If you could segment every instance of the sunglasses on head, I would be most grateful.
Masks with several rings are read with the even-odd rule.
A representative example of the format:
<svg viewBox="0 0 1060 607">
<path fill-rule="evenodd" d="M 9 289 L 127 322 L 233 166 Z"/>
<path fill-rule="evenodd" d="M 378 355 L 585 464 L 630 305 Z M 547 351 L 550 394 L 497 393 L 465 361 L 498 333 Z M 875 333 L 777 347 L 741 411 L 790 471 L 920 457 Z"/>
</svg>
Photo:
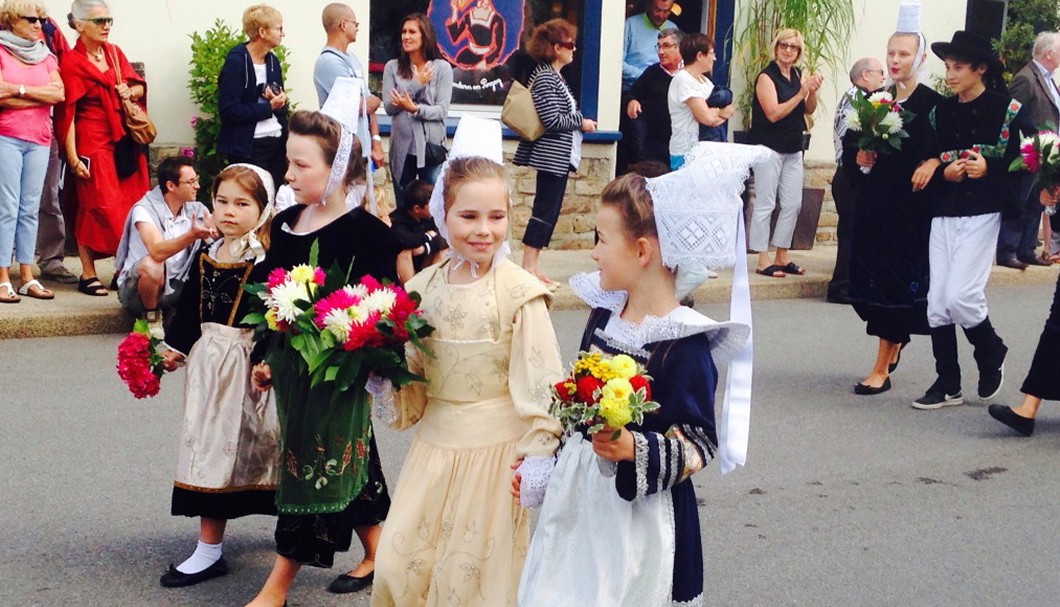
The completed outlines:
<svg viewBox="0 0 1060 607">
<path fill-rule="evenodd" d="M 560 42 L 556 43 L 556 45 L 569 50 L 574 50 L 576 47 L 574 41 L 570 41 L 566 42 Z"/>
<path fill-rule="evenodd" d="M 113 24 L 113 18 L 109 17 L 103 18 L 93 18 L 85 19 L 84 21 L 90 22 L 97 26 L 109 25 Z"/>
<path fill-rule="evenodd" d="M 20 18 L 32 25 L 39 23 L 43 23 L 45 19 L 41 17 L 35 16 L 21 16 Z"/>
</svg>

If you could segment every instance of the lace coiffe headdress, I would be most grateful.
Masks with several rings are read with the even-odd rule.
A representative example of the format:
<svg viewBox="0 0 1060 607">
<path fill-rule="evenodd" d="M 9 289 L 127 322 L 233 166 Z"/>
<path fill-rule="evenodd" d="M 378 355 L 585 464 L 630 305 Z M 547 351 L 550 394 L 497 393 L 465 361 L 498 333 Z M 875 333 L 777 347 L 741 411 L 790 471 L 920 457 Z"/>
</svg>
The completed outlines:
<svg viewBox="0 0 1060 607">
<path fill-rule="evenodd" d="M 320 111 L 339 122 L 342 127 L 338 149 L 332 166 L 324 193 L 322 203 L 339 187 L 344 185 L 348 165 L 352 151 L 355 136 L 360 140 L 361 153 L 367 159 L 370 153 L 369 120 L 366 110 L 365 102 L 367 90 L 363 80 L 350 77 L 341 77 L 336 79 L 327 100 Z M 374 215 L 377 211 L 374 193 L 372 170 L 367 170 L 367 191 L 353 185 L 347 192 L 345 202 L 348 210 L 360 205 L 363 198 L 367 194 L 369 211 Z"/>
<path fill-rule="evenodd" d="M 261 213 L 257 224 L 249 231 L 238 239 L 229 244 L 229 251 L 233 259 L 241 259 L 249 250 L 259 262 L 264 258 L 265 250 L 257 235 L 257 230 L 274 214 L 275 200 L 275 189 L 273 180 L 270 174 L 262 168 L 252 164 L 244 163 L 236 163 L 228 166 L 218 175 L 217 179 L 221 179 L 226 171 L 234 167 L 241 167 L 252 170 L 262 182 L 267 195 L 267 202 Z"/>
</svg>

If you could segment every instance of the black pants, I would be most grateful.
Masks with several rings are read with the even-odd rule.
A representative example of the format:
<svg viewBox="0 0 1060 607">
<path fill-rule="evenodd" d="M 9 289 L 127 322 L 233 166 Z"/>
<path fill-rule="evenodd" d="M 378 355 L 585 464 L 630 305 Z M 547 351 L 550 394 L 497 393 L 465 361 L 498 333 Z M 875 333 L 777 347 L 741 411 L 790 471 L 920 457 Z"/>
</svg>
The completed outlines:
<svg viewBox="0 0 1060 607">
<path fill-rule="evenodd" d="M 1023 177 L 1020 181 L 1020 200 L 1024 201 L 1020 208 L 1020 216 L 1009 219 L 1003 219 L 999 233 L 996 258 L 998 262 L 1014 258 L 1027 261 L 1034 257 L 1038 239 L 1038 234 L 1043 208 L 1038 200 L 1037 190 L 1033 188 L 1035 179 L 1031 177 Z"/>
<path fill-rule="evenodd" d="M 417 155 L 412 154 L 406 155 L 399 182 L 394 184 L 395 204 L 395 209 L 405 209 L 404 190 L 414 179 L 418 179 L 422 182 L 428 183 L 433 185 L 439 176 L 442 165 L 426 165 L 422 168 L 417 167 L 418 161 Z"/>
<path fill-rule="evenodd" d="M 844 173 L 841 166 L 837 168 L 832 183 L 832 192 L 838 217 L 836 235 L 838 243 L 836 259 L 833 275 L 828 286 L 827 295 L 829 299 L 841 302 L 847 300 L 849 288 L 849 273 L 852 244 L 852 236 L 854 219 L 853 215 L 857 192 Z"/>
<path fill-rule="evenodd" d="M 228 156 L 229 164 L 242 163 L 250 164 L 260 167 L 270 174 L 273 180 L 273 186 L 274 190 L 285 183 L 285 175 L 287 167 L 285 137 L 263 137 L 254 139 L 250 157 Z"/>
<path fill-rule="evenodd" d="M 550 241 L 561 211 L 566 186 L 569 174 L 557 175 L 544 171 L 537 171 L 536 192 L 533 203 L 532 214 L 525 231 L 522 241 L 524 245 L 540 249 L 546 248 Z"/>
</svg>

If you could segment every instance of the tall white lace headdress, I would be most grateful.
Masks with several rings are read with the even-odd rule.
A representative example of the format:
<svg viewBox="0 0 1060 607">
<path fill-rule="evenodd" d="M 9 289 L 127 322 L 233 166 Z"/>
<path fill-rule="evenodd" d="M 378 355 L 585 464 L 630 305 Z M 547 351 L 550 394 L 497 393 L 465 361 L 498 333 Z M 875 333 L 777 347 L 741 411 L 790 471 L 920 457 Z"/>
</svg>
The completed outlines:
<svg viewBox="0 0 1060 607">
<path fill-rule="evenodd" d="M 361 151 L 367 162 L 370 152 L 369 119 L 365 107 L 366 89 L 362 79 L 350 77 L 338 77 L 335 81 L 327 100 L 320 111 L 338 121 L 342 126 L 339 147 L 329 177 L 322 202 L 326 200 L 337 188 L 343 185 L 355 137 L 359 139 Z M 377 211 L 374 193 L 372 172 L 367 170 L 367 188 L 363 190 L 355 184 L 347 193 L 345 202 L 348 210 L 360 205 L 364 195 L 368 197 L 369 211 L 374 215 Z"/>
<path fill-rule="evenodd" d="M 503 167 L 503 145 L 501 124 L 497 120 L 471 116 L 463 116 L 458 124 L 447 159 L 443 163 L 429 203 L 429 210 L 441 236 L 447 240 L 449 236 L 445 222 L 444 195 L 444 179 L 452 161 L 466 157 L 483 157 Z M 494 257 L 494 267 L 498 261 L 507 257 L 511 252 L 510 245 L 506 239 L 498 249 Z M 461 263 L 472 263 L 458 254 L 454 247 L 450 246 L 446 251 L 447 255 L 454 260 L 454 267 Z M 472 275 L 477 276 L 476 266 L 471 264 Z"/>
<path fill-rule="evenodd" d="M 918 38 L 918 49 L 910 72 L 917 76 L 917 81 L 921 80 L 921 70 L 927 58 L 928 45 L 922 32 L 921 13 L 922 9 L 921 0 L 903 0 L 899 6 L 898 15 L 895 33 L 900 34 L 915 34 Z"/>
</svg>

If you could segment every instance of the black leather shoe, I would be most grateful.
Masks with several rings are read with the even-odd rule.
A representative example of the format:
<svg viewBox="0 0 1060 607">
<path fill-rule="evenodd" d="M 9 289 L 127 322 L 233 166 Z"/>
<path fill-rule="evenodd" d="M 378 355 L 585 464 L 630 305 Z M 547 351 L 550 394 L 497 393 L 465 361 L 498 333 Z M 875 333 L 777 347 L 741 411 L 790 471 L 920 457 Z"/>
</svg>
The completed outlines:
<svg viewBox="0 0 1060 607">
<path fill-rule="evenodd" d="M 900 346 L 896 359 L 893 363 L 889 363 L 888 368 L 889 373 L 895 372 L 898 367 L 900 363 L 902 351 L 911 342 L 903 342 Z"/>
<path fill-rule="evenodd" d="M 1026 418 L 1014 413 L 1010 407 L 996 404 L 991 404 L 988 408 L 988 412 L 990 416 L 1013 429 L 1024 436 L 1031 436 L 1034 430 L 1035 422 L 1035 418 Z"/>
<path fill-rule="evenodd" d="M 866 385 L 859 382 L 855 384 L 854 393 L 858 395 L 876 395 L 887 391 L 891 389 L 891 382 L 888 376 L 880 387 L 875 387 Z"/>
<path fill-rule="evenodd" d="M 359 591 L 371 585 L 374 579 L 374 571 L 363 577 L 356 577 L 345 574 L 339 575 L 328 587 L 328 592 L 339 594 L 350 593 Z"/>
<path fill-rule="evenodd" d="M 1019 260 L 1014 257 L 998 260 L 997 265 L 1021 271 L 1027 268 L 1028 264 Z"/>
<path fill-rule="evenodd" d="M 1033 256 L 1029 257 L 1019 257 L 1017 260 L 1030 266 L 1051 266 L 1051 263 L 1037 256 Z"/>
<path fill-rule="evenodd" d="M 218 577 L 225 575 L 229 572 L 223 557 L 209 567 L 200 572 L 193 574 L 185 574 L 176 569 L 174 565 L 170 564 L 169 569 L 160 579 L 160 584 L 164 587 L 172 588 L 190 586 Z"/>
</svg>

